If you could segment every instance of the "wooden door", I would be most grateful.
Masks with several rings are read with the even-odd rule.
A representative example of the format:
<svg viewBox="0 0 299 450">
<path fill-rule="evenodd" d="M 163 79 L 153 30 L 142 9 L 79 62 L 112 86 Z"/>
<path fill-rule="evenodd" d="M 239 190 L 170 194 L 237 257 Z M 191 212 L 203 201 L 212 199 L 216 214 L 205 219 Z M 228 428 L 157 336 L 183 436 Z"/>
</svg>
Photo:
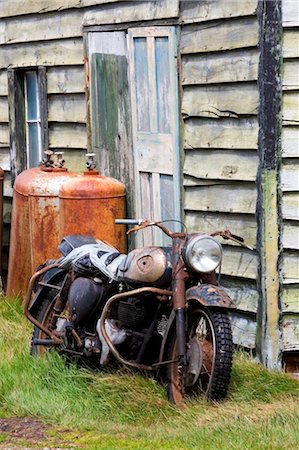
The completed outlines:
<svg viewBox="0 0 299 450">
<path fill-rule="evenodd" d="M 181 216 L 180 205 L 180 176 L 178 102 L 176 43 L 175 27 L 129 28 L 128 35 L 129 61 L 132 117 L 133 146 L 135 173 L 135 187 L 136 209 L 138 217 L 153 220 L 180 220 Z M 151 229 L 144 233 L 138 244 L 151 245 L 160 245 L 166 242 L 159 230 Z M 175 229 L 179 228 L 172 223 L 169 228 Z"/>
</svg>

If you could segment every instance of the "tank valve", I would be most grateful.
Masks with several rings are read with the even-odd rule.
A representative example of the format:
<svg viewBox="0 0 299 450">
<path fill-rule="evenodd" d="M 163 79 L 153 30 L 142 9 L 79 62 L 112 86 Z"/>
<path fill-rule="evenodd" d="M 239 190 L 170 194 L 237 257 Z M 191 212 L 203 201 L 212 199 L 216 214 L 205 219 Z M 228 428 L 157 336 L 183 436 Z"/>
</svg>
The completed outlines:
<svg viewBox="0 0 299 450">
<path fill-rule="evenodd" d="M 86 156 L 88 158 L 86 162 L 86 166 L 89 171 L 92 171 L 96 169 L 96 162 L 94 161 L 95 153 L 87 153 Z"/>
<path fill-rule="evenodd" d="M 63 156 L 64 153 L 62 152 L 55 152 L 55 154 L 57 158 L 54 164 L 55 167 L 58 168 L 63 168 L 65 163 L 65 159 L 64 161 Z"/>
<path fill-rule="evenodd" d="M 41 164 L 46 167 L 53 167 L 54 163 L 54 162 L 51 158 L 51 157 L 54 153 L 54 152 L 50 150 L 46 150 L 44 153 L 45 156 L 44 157 Z"/>
</svg>

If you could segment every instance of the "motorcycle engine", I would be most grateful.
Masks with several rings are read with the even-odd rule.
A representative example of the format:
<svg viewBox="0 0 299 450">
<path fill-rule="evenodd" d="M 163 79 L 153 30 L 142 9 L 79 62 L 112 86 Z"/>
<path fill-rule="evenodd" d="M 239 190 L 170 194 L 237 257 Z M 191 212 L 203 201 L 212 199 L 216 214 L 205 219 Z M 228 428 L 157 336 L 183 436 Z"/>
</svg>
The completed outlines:
<svg viewBox="0 0 299 450">
<path fill-rule="evenodd" d="M 118 304 L 116 314 L 116 319 L 119 323 L 120 327 L 123 327 L 129 329 L 135 330 L 143 328 L 145 326 L 147 313 L 144 301 L 138 298 L 130 298 L 125 301 L 120 301 Z"/>
</svg>

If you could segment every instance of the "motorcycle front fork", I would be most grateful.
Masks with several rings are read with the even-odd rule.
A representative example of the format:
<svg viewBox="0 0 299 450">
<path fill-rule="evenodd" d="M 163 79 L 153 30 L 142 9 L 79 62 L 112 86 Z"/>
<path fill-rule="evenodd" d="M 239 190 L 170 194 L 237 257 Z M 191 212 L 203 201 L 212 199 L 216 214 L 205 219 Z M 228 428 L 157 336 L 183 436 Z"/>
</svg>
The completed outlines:
<svg viewBox="0 0 299 450">
<path fill-rule="evenodd" d="M 186 331 L 186 302 L 185 283 L 187 276 L 185 269 L 185 266 L 180 256 L 181 241 L 180 237 L 173 239 L 173 253 L 174 257 L 173 266 L 173 277 L 172 281 L 173 299 L 173 307 L 175 312 L 176 322 L 176 350 L 179 366 L 184 377 L 186 372 L 187 362 Z"/>
</svg>

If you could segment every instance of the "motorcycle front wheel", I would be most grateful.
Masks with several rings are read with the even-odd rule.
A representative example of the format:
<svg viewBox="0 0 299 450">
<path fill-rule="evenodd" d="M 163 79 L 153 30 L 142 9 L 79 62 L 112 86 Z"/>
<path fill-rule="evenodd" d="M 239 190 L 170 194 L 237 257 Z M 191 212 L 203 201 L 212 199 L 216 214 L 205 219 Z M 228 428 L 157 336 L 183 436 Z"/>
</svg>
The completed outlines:
<svg viewBox="0 0 299 450">
<path fill-rule="evenodd" d="M 215 310 L 203 309 L 195 309 L 187 315 L 187 367 L 185 374 L 182 368 L 178 364 L 176 352 L 176 337 L 174 333 L 170 341 L 168 348 L 167 360 L 174 361 L 168 365 L 166 376 L 168 397 L 171 402 L 179 406 L 182 405 L 186 396 L 202 395 L 210 400 L 217 401 L 222 400 L 226 396 L 230 380 L 232 361 L 233 348 L 231 327 L 229 319 L 226 312 L 220 312 Z"/>
</svg>

